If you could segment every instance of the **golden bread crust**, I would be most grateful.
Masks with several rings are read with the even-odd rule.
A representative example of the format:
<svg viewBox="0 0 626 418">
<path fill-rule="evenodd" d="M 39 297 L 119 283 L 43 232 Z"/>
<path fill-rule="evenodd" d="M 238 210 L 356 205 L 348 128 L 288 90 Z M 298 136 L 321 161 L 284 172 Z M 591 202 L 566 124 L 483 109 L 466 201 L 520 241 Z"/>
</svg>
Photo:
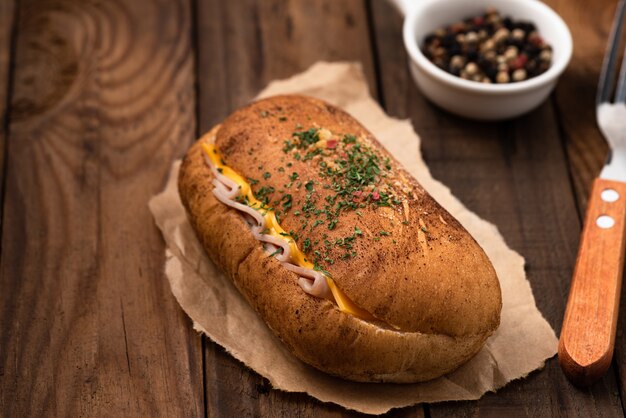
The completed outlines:
<svg viewBox="0 0 626 418">
<path fill-rule="evenodd" d="M 322 101 L 300 96 L 278 96 L 253 103 L 235 112 L 192 147 L 185 158 L 179 174 L 179 191 L 193 227 L 212 260 L 225 271 L 239 290 L 281 340 L 302 360 L 326 372 L 353 380 L 407 382 L 429 380 L 453 370 L 475 354 L 498 326 L 501 307 L 500 287 L 494 269 L 481 248 L 463 227 L 421 188 L 382 147 L 364 127 L 346 113 Z M 219 202 L 212 193 L 212 173 L 204 160 L 200 144 L 213 136 L 226 164 L 244 177 L 260 180 L 258 185 L 283 190 L 295 172 L 300 181 L 313 181 L 320 186 L 329 180 L 320 176 L 316 159 L 294 160 L 283 149 L 283 144 L 297 129 L 323 128 L 340 135 L 350 134 L 381 152 L 398 175 L 395 189 L 410 189 L 409 195 L 403 194 L 406 203 L 383 207 L 366 206 L 356 211 L 344 211 L 333 230 L 325 226 L 301 228 L 299 239 L 309 238 L 313 242 L 346 237 L 357 227 L 364 232 L 363 238 L 354 241 L 355 256 L 344 260 L 330 252 L 335 263 L 323 265 L 341 290 L 357 304 L 397 329 L 383 328 L 341 312 L 331 302 L 307 295 L 297 283 L 297 277 L 264 251 L 238 212 Z M 281 215 L 281 224 L 286 231 L 296 230 L 302 225 L 292 209 Z M 292 185 L 289 191 L 296 208 L 306 199 L 307 189 Z M 321 202 L 332 192 L 322 187 L 315 187 Z"/>
</svg>

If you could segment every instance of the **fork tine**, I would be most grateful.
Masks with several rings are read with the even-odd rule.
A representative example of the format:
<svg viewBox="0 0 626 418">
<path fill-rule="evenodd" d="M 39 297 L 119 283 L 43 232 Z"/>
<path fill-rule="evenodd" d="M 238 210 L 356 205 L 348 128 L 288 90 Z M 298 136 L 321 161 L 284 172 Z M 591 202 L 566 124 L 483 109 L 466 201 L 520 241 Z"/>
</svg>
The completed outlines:
<svg viewBox="0 0 626 418">
<path fill-rule="evenodd" d="M 620 41 L 626 5 L 626 0 L 620 0 L 617 6 L 616 13 L 611 33 L 609 39 L 608 47 L 605 55 L 601 72 L 596 100 L 597 104 L 609 101 L 613 90 L 616 68 L 617 52 L 619 48 Z"/>
<path fill-rule="evenodd" d="M 623 102 L 622 103 L 626 102 L 626 48 L 624 54 L 621 65 L 620 73 L 618 79 L 618 83 L 616 92 L 615 97 L 615 103 Z"/>
</svg>

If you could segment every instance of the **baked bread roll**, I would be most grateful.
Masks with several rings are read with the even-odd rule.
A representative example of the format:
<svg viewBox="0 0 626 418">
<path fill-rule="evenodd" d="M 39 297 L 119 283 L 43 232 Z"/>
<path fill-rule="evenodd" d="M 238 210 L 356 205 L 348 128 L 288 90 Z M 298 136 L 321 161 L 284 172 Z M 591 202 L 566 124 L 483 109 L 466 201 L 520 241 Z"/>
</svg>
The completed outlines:
<svg viewBox="0 0 626 418">
<path fill-rule="evenodd" d="M 501 295 L 498 278 L 486 254 L 465 229 L 420 186 L 359 122 L 343 111 L 323 101 L 303 96 L 277 96 L 255 102 L 238 110 L 194 144 L 185 157 L 179 175 L 179 192 L 193 227 L 211 260 L 221 268 L 279 339 L 302 361 L 332 375 L 363 382 L 415 382 L 433 379 L 454 370 L 477 353 L 500 323 Z"/>
</svg>

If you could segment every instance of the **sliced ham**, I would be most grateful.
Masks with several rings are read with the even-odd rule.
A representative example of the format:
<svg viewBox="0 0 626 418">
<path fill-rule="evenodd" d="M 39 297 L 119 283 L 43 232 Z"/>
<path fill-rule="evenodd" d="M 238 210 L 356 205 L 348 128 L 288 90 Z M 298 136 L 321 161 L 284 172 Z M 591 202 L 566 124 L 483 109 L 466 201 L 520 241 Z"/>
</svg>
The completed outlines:
<svg viewBox="0 0 626 418">
<path fill-rule="evenodd" d="M 238 184 L 218 171 L 209 158 L 205 154 L 205 160 L 216 178 L 212 182 L 214 186 L 213 193 L 220 202 L 239 211 L 245 216 L 251 218 L 257 225 L 252 225 L 251 230 L 255 239 L 267 243 L 268 250 L 273 253 L 280 248 L 282 252 L 276 255 L 276 259 L 282 263 L 285 268 L 295 273 L 299 276 L 298 283 L 305 292 L 313 296 L 334 301 L 332 293 L 327 283 L 326 277 L 318 271 L 293 264 L 291 258 L 291 248 L 289 244 L 286 240 L 267 234 L 262 234 L 266 224 L 264 216 L 255 209 L 249 206 L 236 201 L 235 199 L 240 195 L 240 189 Z"/>
</svg>

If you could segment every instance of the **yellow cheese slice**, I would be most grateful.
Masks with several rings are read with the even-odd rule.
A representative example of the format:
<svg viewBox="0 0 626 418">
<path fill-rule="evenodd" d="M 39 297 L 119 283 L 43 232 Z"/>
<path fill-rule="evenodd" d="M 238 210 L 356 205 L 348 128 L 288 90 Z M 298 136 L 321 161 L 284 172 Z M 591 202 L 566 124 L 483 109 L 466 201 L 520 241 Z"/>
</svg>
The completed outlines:
<svg viewBox="0 0 626 418">
<path fill-rule="evenodd" d="M 314 269 L 314 264 L 307 260 L 305 254 L 300 250 L 295 242 L 284 230 L 280 225 L 273 210 L 269 208 L 265 209 L 263 203 L 255 198 L 249 183 L 245 178 L 224 164 L 220 154 L 214 144 L 202 143 L 203 149 L 212 163 L 220 173 L 236 183 L 240 187 L 241 195 L 245 197 L 247 205 L 260 210 L 264 217 L 269 234 L 288 242 L 291 252 L 293 262 L 303 268 Z M 326 275 L 324 275 L 339 310 L 346 313 L 365 320 L 374 320 L 375 318 L 370 313 L 354 304 L 337 286 L 334 281 Z"/>
</svg>

